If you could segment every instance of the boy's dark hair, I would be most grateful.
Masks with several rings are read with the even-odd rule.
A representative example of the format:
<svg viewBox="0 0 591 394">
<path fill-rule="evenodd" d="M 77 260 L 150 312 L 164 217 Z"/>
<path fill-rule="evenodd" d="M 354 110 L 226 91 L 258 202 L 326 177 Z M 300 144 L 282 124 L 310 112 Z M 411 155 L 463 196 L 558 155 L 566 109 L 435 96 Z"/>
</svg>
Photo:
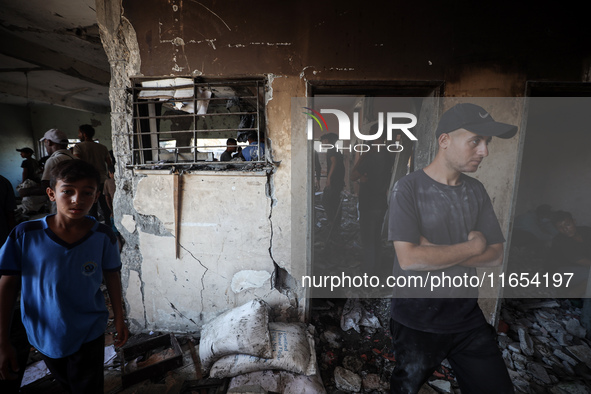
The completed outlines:
<svg viewBox="0 0 591 394">
<path fill-rule="evenodd" d="M 54 190 L 57 182 L 59 179 L 63 182 L 75 182 L 84 179 L 92 179 L 96 181 L 97 188 L 100 184 L 101 177 L 100 175 L 93 165 L 82 160 L 76 159 L 69 160 L 65 160 L 58 163 L 51 171 L 50 188 Z"/>
<path fill-rule="evenodd" d="M 552 214 L 552 222 L 553 224 L 557 224 L 565 220 L 570 219 L 572 220 L 573 218 L 571 213 L 564 211 L 557 211 Z"/>
<path fill-rule="evenodd" d="M 228 138 L 226 142 L 227 145 L 236 145 L 237 143 L 236 139 L 232 138 Z"/>
<path fill-rule="evenodd" d="M 86 124 L 79 126 L 79 128 L 80 132 L 86 136 L 86 137 L 91 139 L 93 138 L 95 134 L 95 130 L 92 125 L 87 124 Z"/>
<path fill-rule="evenodd" d="M 256 131 L 250 131 L 248 134 L 248 140 L 258 141 L 258 135 Z"/>
</svg>

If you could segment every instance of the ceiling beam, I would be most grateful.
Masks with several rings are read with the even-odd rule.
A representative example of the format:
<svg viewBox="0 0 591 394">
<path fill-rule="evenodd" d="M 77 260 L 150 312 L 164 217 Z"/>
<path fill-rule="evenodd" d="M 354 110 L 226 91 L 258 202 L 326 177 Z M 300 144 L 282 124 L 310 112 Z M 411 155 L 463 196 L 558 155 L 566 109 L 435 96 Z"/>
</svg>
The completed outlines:
<svg viewBox="0 0 591 394">
<path fill-rule="evenodd" d="M 108 86 L 110 81 L 110 72 L 105 71 L 94 66 L 52 50 L 43 46 L 23 39 L 0 29 L 0 41 L 2 44 L 0 47 L 0 53 L 27 62 L 77 78 L 103 86 Z"/>
<path fill-rule="evenodd" d="M 32 88 L 32 87 L 27 88 L 23 86 L 0 81 L 0 92 L 19 97 L 25 98 L 29 101 L 36 101 L 64 107 L 76 109 L 84 111 L 102 114 L 108 114 L 110 111 L 110 107 L 95 104 L 72 98 L 70 93 L 64 95 L 60 95 L 55 93 Z"/>
</svg>

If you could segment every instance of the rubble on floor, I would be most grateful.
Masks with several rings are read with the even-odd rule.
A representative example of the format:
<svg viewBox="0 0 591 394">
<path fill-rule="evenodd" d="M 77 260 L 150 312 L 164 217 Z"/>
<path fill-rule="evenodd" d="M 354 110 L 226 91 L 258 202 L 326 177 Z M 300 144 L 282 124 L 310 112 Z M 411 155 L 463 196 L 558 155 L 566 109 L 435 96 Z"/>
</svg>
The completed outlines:
<svg viewBox="0 0 591 394">
<path fill-rule="evenodd" d="M 312 301 L 311 323 L 316 327 L 316 349 L 321 377 L 328 394 L 347 393 L 388 393 L 390 376 L 395 365 L 395 360 L 389 328 L 390 299 L 317 299 Z M 454 393 L 458 386 L 448 364 L 440 366 L 422 389 L 421 394 L 430 393 Z M 351 324 L 351 315 L 362 317 L 355 320 L 356 324 Z"/>
<path fill-rule="evenodd" d="M 506 299 L 501 308 L 501 317 L 498 341 L 517 393 L 552 394 L 591 393 L 591 342 L 585 339 L 586 331 L 578 322 L 581 315 L 580 300 L 548 299 Z M 389 311 L 390 301 L 386 299 L 312 299 L 311 323 L 316 327 L 316 347 L 318 363 L 327 393 L 359 392 L 366 393 L 388 393 L 390 375 L 395 365 L 389 330 Z M 341 226 L 336 232 L 328 227 L 321 201 L 321 194 L 316 196 L 315 206 L 316 224 L 314 252 L 316 266 L 349 267 L 357 265 L 362 261 L 355 196 L 344 191 Z M 445 361 L 422 388 L 421 394 L 436 393 L 450 393 L 459 394 L 460 390 L 450 365 Z M 513 248 L 509 259 L 520 262 L 519 270 L 539 270 L 544 259 L 543 253 Z M 385 244 L 383 260 L 384 265 L 394 260 L 390 246 Z M 547 291 L 540 290 L 540 296 L 547 295 Z M 376 318 L 381 328 L 375 324 Z"/>
<path fill-rule="evenodd" d="M 314 330 L 314 344 L 317 362 L 316 375 L 308 376 L 285 371 L 258 371 L 237 376 L 233 381 L 204 379 L 194 348 L 197 341 L 190 335 L 177 336 L 182 352 L 182 366 L 123 389 L 121 382 L 121 367 L 116 357 L 105 369 L 105 393 L 144 394 L 191 392 L 196 387 L 219 387 L 219 393 L 228 392 L 238 393 L 303 392 L 301 387 L 314 387 L 313 393 L 325 391 L 329 394 L 356 393 L 389 393 L 389 379 L 396 362 L 389 332 L 390 299 L 348 299 L 310 299 L 310 323 Z M 556 299 L 508 299 L 502 303 L 498 342 L 517 393 L 546 394 L 591 394 L 591 341 L 586 339 L 587 332 L 579 323 L 581 315 L 580 300 Z M 341 226 L 333 240 L 334 230 L 326 228 L 321 206 L 316 209 L 317 230 L 315 241 L 315 259 L 327 264 L 352 266 L 360 263 L 361 257 L 355 197 L 345 193 Z M 418 394 L 461 394 L 450 365 L 445 359 Z M 33 393 L 59 393 L 45 377 L 39 382 L 29 385 L 24 392 Z M 146 333 L 130 337 L 130 345 L 150 337 Z M 385 245 L 383 260 L 392 261 L 391 250 Z M 107 345 L 112 345 L 112 322 L 107 329 Z"/>
<path fill-rule="evenodd" d="M 517 392 L 524 393 L 543 393 L 558 394 L 582 393 L 591 394 L 591 341 L 586 339 L 586 330 L 580 325 L 581 309 L 575 305 L 580 304 L 580 300 L 556 299 L 545 300 L 527 299 L 504 300 L 500 318 L 508 325 L 508 332 L 500 334 L 498 338 L 499 346 Z"/>
</svg>

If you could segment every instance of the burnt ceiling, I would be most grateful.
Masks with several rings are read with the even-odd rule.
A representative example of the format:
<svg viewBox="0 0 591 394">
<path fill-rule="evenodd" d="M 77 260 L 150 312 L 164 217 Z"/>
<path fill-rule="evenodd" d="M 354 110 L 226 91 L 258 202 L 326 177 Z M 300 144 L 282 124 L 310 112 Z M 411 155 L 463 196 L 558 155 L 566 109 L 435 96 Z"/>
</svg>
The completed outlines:
<svg viewBox="0 0 591 394">
<path fill-rule="evenodd" d="M 42 0 L 14 1 L 0 0 L 0 82 L 0 103 L 24 106 L 34 103 L 43 103 L 98 113 L 109 113 L 108 87 L 110 78 L 110 67 L 99 37 L 94 0 Z"/>
</svg>

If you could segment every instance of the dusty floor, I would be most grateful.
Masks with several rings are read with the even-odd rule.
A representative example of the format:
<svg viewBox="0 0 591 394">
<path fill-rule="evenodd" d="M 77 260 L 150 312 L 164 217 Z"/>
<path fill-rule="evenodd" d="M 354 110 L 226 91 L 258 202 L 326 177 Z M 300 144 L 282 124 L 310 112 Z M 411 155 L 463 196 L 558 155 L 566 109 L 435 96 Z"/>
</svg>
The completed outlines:
<svg viewBox="0 0 591 394">
<path fill-rule="evenodd" d="M 538 300 L 506 300 L 501 312 L 503 323 L 498 341 L 518 393 L 579 394 L 591 394 L 591 352 L 588 361 L 583 354 L 580 360 L 573 357 L 569 350 L 588 348 L 591 344 L 574 324 L 581 316 L 581 300 L 550 299 Z M 387 393 L 389 377 L 395 364 L 389 329 L 389 299 L 376 299 L 319 298 L 311 300 L 311 322 L 316 328 L 316 349 L 319 371 L 328 394 L 353 392 L 374 393 Z M 347 195 L 343 203 L 343 219 L 338 232 L 327 227 L 321 204 L 317 203 L 315 241 L 315 267 L 353 266 L 361 264 L 361 251 L 355 199 Z M 192 355 L 190 342 L 197 343 L 192 337 L 177 336 L 182 352 L 183 366 L 162 374 L 155 374 L 149 379 L 126 388 L 121 385 L 121 371 L 119 363 L 105 368 L 105 393 L 143 394 L 148 393 L 180 393 L 185 383 L 200 378 Z M 441 365 L 420 393 L 460 393 L 452 371 L 448 365 Z M 24 393 L 61 393 L 60 387 L 48 377 L 24 388 Z M 354 391 L 354 380 L 348 390 L 337 386 L 335 377 L 352 379 L 350 375 L 356 375 L 361 388 Z M 366 322 L 357 326 L 347 319 L 352 309 L 364 311 Z M 537 266 L 538 255 L 532 255 L 519 250 L 511 256 Z M 391 264 L 393 250 L 385 243 L 382 258 L 385 265 Z M 150 336 L 144 334 L 130 338 L 130 346 Z M 112 324 L 107 328 L 107 346 L 112 341 L 109 334 L 113 331 Z M 523 338 L 534 350 L 523 350 Z M 31 361 L 38 359 L 38 355 L 32 352 Z M 572 356 L 562 357 L 566 352 Z"/>
</svg>

